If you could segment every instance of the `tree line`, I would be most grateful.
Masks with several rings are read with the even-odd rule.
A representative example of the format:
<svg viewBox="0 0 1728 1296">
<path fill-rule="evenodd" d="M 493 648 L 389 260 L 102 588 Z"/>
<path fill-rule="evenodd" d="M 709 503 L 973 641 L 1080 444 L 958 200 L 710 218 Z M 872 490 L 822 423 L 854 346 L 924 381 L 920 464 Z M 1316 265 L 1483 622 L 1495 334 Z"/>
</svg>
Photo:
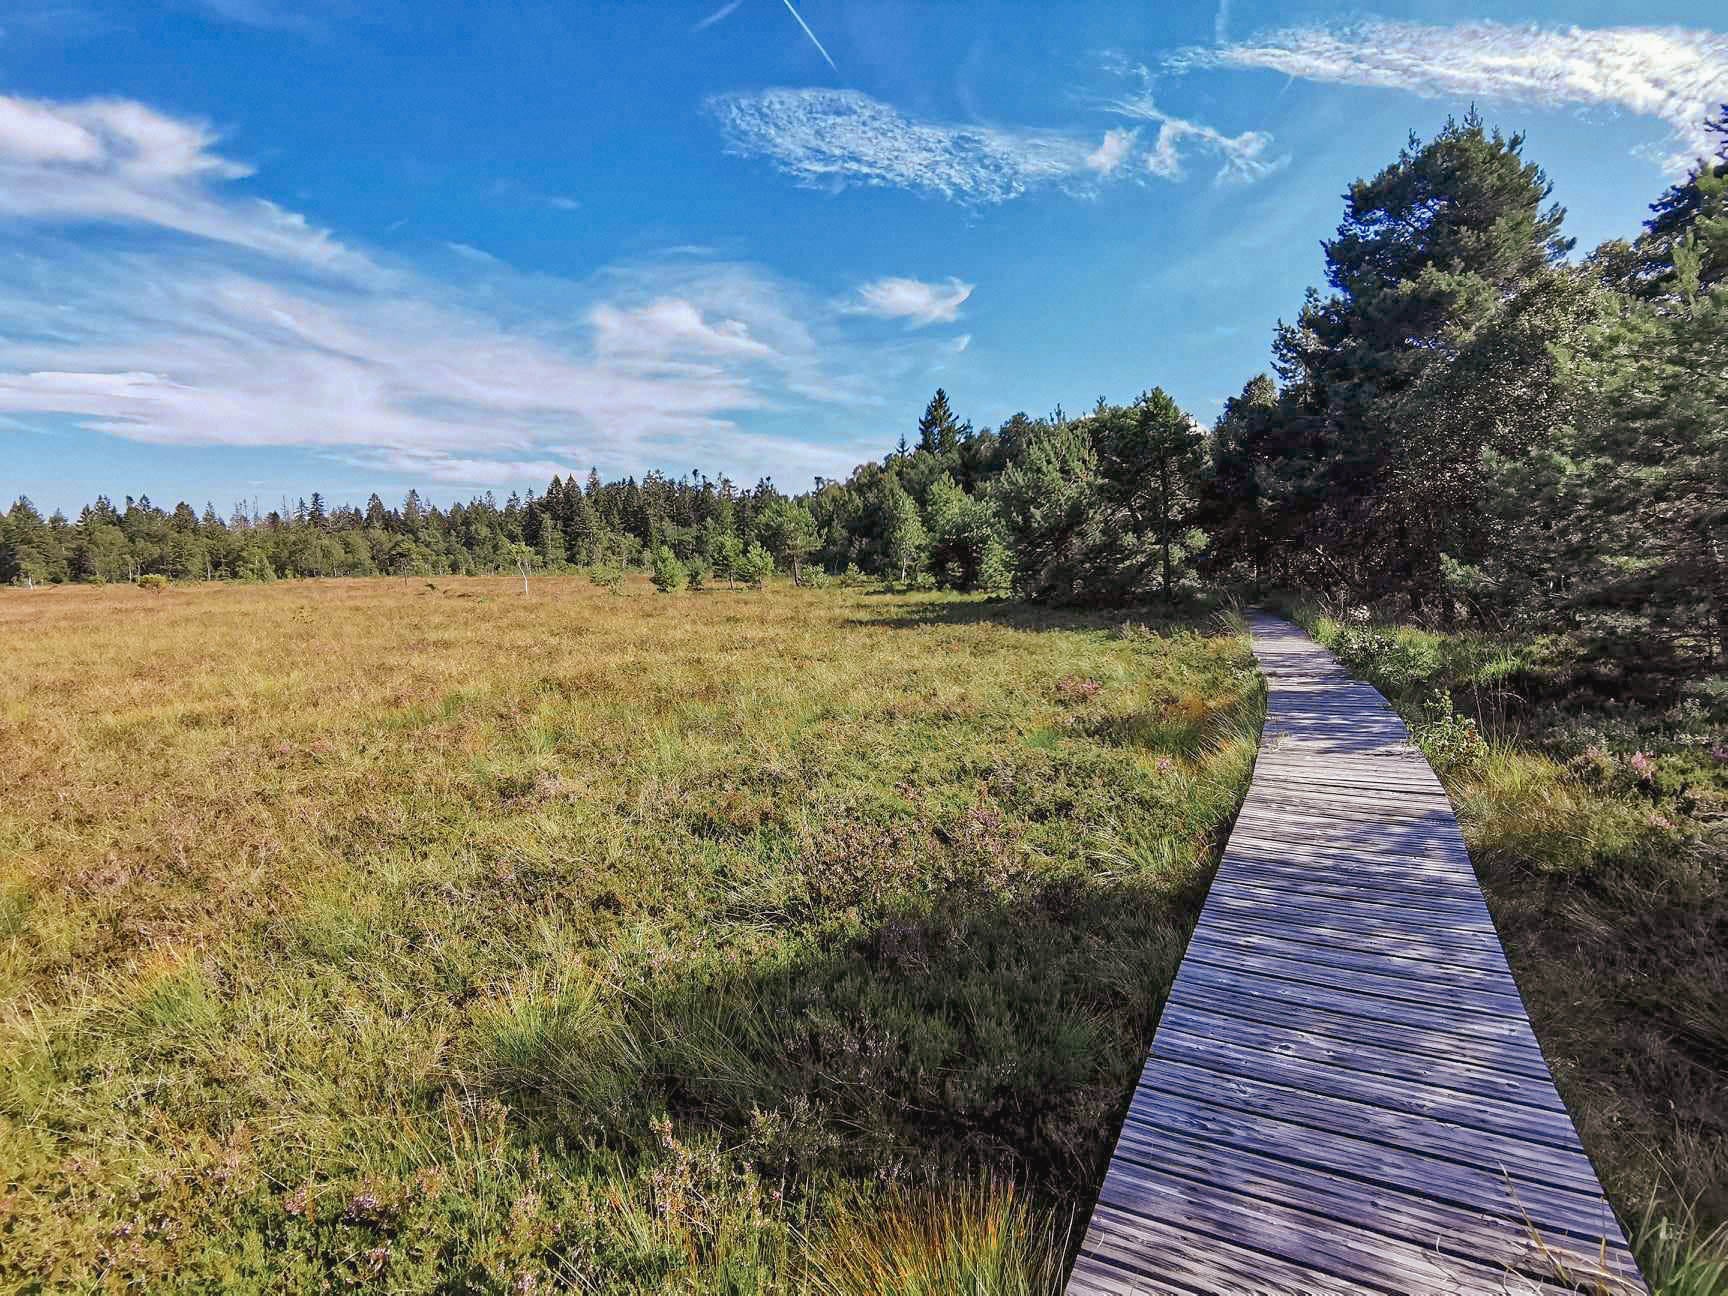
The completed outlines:
<svg viewBox="0 0 1728 1296">
<path fill-rule="evenodd" d="M 0 579 L 17 583 L 169 577 L 257 580 L 304 576 L 651 568 L 663 589 L 712 573 L 755 580 L 776 566 L 799 582 L 840 573 L 1090 606 L 1180 600 L 1209 590 L 1282 586 L 1437 624 L 1485 623 L 1532 632 L 1567 631 L 1622 659 L 1682 669 L 1728 656 L 1728 108 L 1711 125 L 1723 147 L 1659 196 L 1641 232 L 1577 258 L 1543 170 L 1523 156 L 1524 137 L 1489 128 L 1473 111 L 1347 189 L 1342 223 L 1324 245 L 1327 284 L 1274 332 L 1271 373 L 1252 378 L 1207 429 L 1156 386 L 1133 401 L 973 428 L 938 389 L 914 430 L 880 460 L 791 496 L 766 479 L 745 490 L 724 477 L 554 478 L 541 495 L 486 496 L 440 510 L 411 492 L 399 507 L 327 508 L 319 495 L 267 514 L 98 500 L 73 520 L 17 501 L 0 524 Z"/>
</svg>

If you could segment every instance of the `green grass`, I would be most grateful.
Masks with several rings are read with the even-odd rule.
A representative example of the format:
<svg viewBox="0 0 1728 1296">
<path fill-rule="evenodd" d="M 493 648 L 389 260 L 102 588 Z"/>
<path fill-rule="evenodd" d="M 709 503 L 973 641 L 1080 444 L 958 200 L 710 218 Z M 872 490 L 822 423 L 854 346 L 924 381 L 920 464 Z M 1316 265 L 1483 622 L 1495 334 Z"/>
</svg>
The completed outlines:
<svg viewBox="0 0 1728 1296">
<path fill-rule="evenodd" d="M 827 590 L 616 595 L 585 580 L 445 580 L 436 589 L 379 581 L 4 592 L 0 612 L 10 675 L 0 721 L 0 1289 L 833 1292 L 889 1290 L 1049 1292 L 1098 1181 L 1156 1015 L 1251 766 L 1261 692 L 1237 624 L 1133 626 L 936 595 Z"/>
<path fill-rule="evenodd" d="M 1398 705 L 1447 785 L 1539 1039 L 1586 1146 L 1654 1284 L 1671 1296 L 1728 1293 L 1728 820 L 1728 680 L 1657 681 L 1620 675 L 1581 658 L 1563 639 L 1527 640 L 1369 624 L 1291 600 L 1281 605 Z"/>
</svg>

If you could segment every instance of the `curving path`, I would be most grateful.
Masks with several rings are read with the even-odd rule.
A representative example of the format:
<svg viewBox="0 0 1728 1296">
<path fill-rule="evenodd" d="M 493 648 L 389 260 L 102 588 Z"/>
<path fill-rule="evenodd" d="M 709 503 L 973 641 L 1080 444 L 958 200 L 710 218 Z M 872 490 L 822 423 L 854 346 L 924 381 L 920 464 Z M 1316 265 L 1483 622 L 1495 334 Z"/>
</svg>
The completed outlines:
<svg viewBox="0 0 1728 1296">
<path fill-rule="evenodd" d="M 1172 989 L 1066 1290 L 1071 1294 L 1183 1293 L 1413 1296 L 1417 1293 L 1641 1293 L 1646 1290 L 1539 1051 L 1443 788 L 1383 697 L 1290 623 L 1251 613 L 1253 648 L 1269 684 L 1268 713 L 1252 784 Z"/>
</svg>

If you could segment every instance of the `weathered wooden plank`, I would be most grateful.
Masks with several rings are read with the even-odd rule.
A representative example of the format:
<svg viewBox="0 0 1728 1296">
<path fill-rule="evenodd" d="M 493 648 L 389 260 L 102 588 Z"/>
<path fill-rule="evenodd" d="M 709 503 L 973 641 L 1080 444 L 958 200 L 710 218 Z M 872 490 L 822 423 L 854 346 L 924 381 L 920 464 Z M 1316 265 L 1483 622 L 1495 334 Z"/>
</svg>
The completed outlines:
<svg viewBox="0 0 1728 1296">
<path fill-rule="evenodd" d="M 1459 1075 L 1456 1065 L 1445 1068 L 1410 1064 L 1396 1078 L 1359 1068 L 1362 1050 L 1280 1050 L 1168 1026 L 1160 1026 L 1153 1055 L 1305 1088 L 1313 1093 L 1372 1102 L 1394 1111 L 1405 1111 L 1571 1148 L 1576 1139 L 1566 1112 L 1552 1107 L 1537 1107 L 1484 1094 L 1485 1084 L 1471 1089 L 1448 1086 Z"/>
<path fill-rule="evenodd" d="M 1466 1119 L 1443 1120 L 1424 1113 L 1397 1110 L 1368 1100 L 1302 1091 L 1266 1077 L 1209 1069 L 1169 1056 L 1135 1095 L 1157 1105 L 1170 1093 L 1219 1106 L 1254 1112 L 1311 1129 L 1372 1141 L 1385 1146 L 1503 1173 L 1521 1185 L 1536 1184 L 1582 1195 L 1585 1207 L 1600 1197 L 1592 1166 L 1580 1150 L 1472 1126 Z"/>
<path fill-rule="evenodd" d="M 1218 876 L 1285 891 L 1299 889 L 1313 896 L 1335 894 L 1368 896 L 1381 895 L 1404 899 L 1414 907 L 1443 908 L 1453 911 L 1466 909 L 1482 915 L 1488 911 L 1482 899 L 1463 879 L 1455 876 L 1401 876 L 1399 869 L 1378 869 L 1347 872 L 1306 861 L 1270 858 L 1261 853 L 1234 850 L 1226 855 Z"/>
<path fill-rule="evenodd" d="M 1251 626 L 1270 698 L 1254 776 L 1167 1004 L 1071 1278 L 1071 1292 L 1280 1293 L 1556 1292 L 1554 1257 L 1594 1290 L 1629 1296 L 1645 1290 L 1537 1046 L 1445 792 L 1385 699 L 1292 626 L 1256 615 Z"/>
<path fill-rule="evenodd" d="M 1501 1217 L 1520 1226 L 1529 1218 L 1544 1232 L 1563 1233 L 1590 1246 L 1619 1235 L 1605 1202 L 1580 1199 L 1580 1195 L 1543 1185 L 1517 1181 L 1496 1168 L 1463 1164 L 1334 1132 L 1281 1121 L 1267 1115 L 1214 1105 L 1176 1094 L 1160 1093 L 1156 1102 L 1137 1100 L 1127 1112 L 1123 1140 L 1174 1131 L 1210 1140 L 1219 1146 L 1239 1148 L 1407 1191 Z"/>
<path fill-rule="evenodd" d="M 1137 1142 L 1120 1160 L 1126 1172 L 1142 1166 L 1230 1191 L 1250 1202 L 1265 1201 L 1291 1206 L 1328 1218 L 1362 1223 L 1374 1230 L 1409 1240 L 1436 1253 L 1459 1256 L 1498 1267 L 1500 1271 L 1546 1277 L 1557 1258 L 1576 1274 L 1602 1277 L 1609 1286 L 1626 1275 L 1626 1257 L 1611 1252 L 1603 1265 L 1600 1250 L 1559 1235 L 1539 1239 L 1526 1230 L 1509 1229 L 1504 1218 L 1432 1201 L 1418 1193 L 1407 1193 L 1240 1150 L 1220 1150 L 1206 1142 L 1172 1135 L 1155 1140 Z"/>
<path fill-rule="evenodd" d="M 1504 968 L 1486 970 L 1439 964 L 1420 956 L 1332 946 L 1316 946 L 1268 934 L 1211 923 L 1196 931 L 1189 948 L 1196 953 L 1214 949 L 1228 956 L 1236 953 L 1294 959 L 1317 967 L 1356 971 L 1438 986 L 1442 992 L 1451 987 L 1474 989 L 1490 993 L 1516 994 L 1515 986 Z"/>
<path fill-rule="evenodd" d="M 1282 885 L 1367 891 L 1383 890 L 1417 899 L 1428 896 L 1486 906 L 1472 876 L 1454 864 L 1411 857 L 1379 857 L 1325 853 L 1263 847 L 1251 842 L 1233 840 L 1223 859 L 1223 868 L 1248 871 L 1279 879 Z"/>
<path fill-rule="evenodd" d="M 1281 1026 L 1332 1040 L 1341 1045 L 1356 1045 L 1435 1060 L 1452 1059 L 1479 1068 L 1511 1073 L 1535 1082 L 1549 1081 L 1547 1069 L 1539 1054 L 1523 1042 L 1476 1037 L 1466 1038 L 1446 1029 L 1436 1030 L 1317 1009 L 1299 1002 L 1224 992 L 1179 977 L 1171 992 L 1170 1004 L 1223 1015 L 1269 1027 Z"/>
<path fill-rule="evenodd" d="M 1198 961 L 1182 966 L 1177 982 L 1183 991 L 1209 991 L 1217 996 L 1312 1011 L 1366 1023 L 1393 1025 L 1452 1036 L 1462 1041 L 1482 1040 L 1525 1048 L 1539 1061 L 1541 1056 L 1526 1019 L 1520 1014 L 1459 1014 L 1397 1000 L 1342 992 L 1318 986 L 1227 971 Z"/>
<path fill-rule="evenodd" d="M 1109 1225 L 1094 1244 L 1090 1233 L 1081 1255 L 1113 1265 L 1149 1285 L 1116 1290 L 1185 1293 L 1237 1292 L 1248 1296 L 1386 1296 L 1385 1289 L 1347 1282 L 1207 1234 L 1197 1234 L 1178 1223 L 1152 1219 L 1101 1202 L 1093 1217 Z"/>
<path fill-rule="evenodd" d="M 1329 813 L 1266 802 L 1256 802 L 1242 806 L 1237 818 L 1238 823 L 1255 825 L 1304 840 L 1355 841 L 1382 849 L 1406 845 L 1436 846 L 1461 852 L 1466 851 L 1462 837 L 1455 826 L 1444 828 L 1419 822 L 1399 824 L 1368 820 L 1345 813 Z"/>
<path fill-rule="evenodd" d="M 1483 931 L 1482 910 L 1455 902 L 1402 898 L 1363 888 L 1335 888 L 1325 890 L 1310 886 L 1293 888 L 1278 881 L 1270 881 L 1227 866 L 1215 878 L 1214 889 L 1283 912 L 1314 912 L 1328 915 L 1358 912 L 1368 921 L 1383 921 L 1387 909 L 1424 929 L 1452 928 L 1477 935 Z"/>
<path fill-rule="evenodd" d="M 1256 836 L 1346 848 L 1357 846 L 1384 851 L 1405 850 L 1440 852 L 1461 859 L 1468 854 L 1461 836 L 1418 825 L 1404 826 L 1353 819 L 1347 816 L 1299 812 L 1287 807 L 1267 805 L 1244 805 L 1236 821 Z"/>
<path fill-rule="evenodd" d="M 1251 826 L 1238 824 L 1232 833 L 1226 855 L 1241 853 L 1270 856 L 1284 862 L 1306 862 L 1347 875 L 1353 870 L 1393 869 L 1402 868 L 1418 879 L 1429 876 L 1441 877 L 1462 884 L 1475 884 L 1475 875 L 1466 852 L 1451 844 L 1439 849 L 1419 850 L 1407 848 L 1377 849 L 1365 844 L 1322 843 L 1258 832 Z"/>
<path fill-rule="evenodd" d="M 1428 960 L 1438 965 L 1473 969 L 1488 974 L 1509 975 L 1503 953 L 1496 950 L 1464 948 L 1437 944 L 1408 933 L 1385 935 L 1360 931 L 1354 934 L 1339 931 L 1337 927 L 1280 919 L 1276 915 L 1233 912 L 1218 908 L 1205 916 L 1208 927 L 1218 926 L 1234 931 L 1261 935 L 1320 950 L 1357 950 L 1416 960 Z"/>
<path fill-rule="evenodd" d="M 1262 757 L 1255 768 L 1265 776 L 1259 791 L 1333 791 L 1343 794 L 1383 794 L 1433 805 L 1449 804 L 1442 787 L 1432 775 L 1418 769 L 1407 769 L 1383 753 L 1372 753 L 1360 758 L 1347 757 L 1335 750 L 1324 753 L 1274 751 Z"/>
<path fill-rule="evenodd" d="M 1487 989 L 1412 979 L 1276 955 L 1258 954 L 1207 944 L 1191 943 L 1186 958 L 1202 965 L 1262 977 L 1403 1001 L 1419 1007 L 1444 1011 L 1475 1012 L 1493 1016 L 1521 1015 L 1523 1010 L 1521 998 L 1509 987 L 1495 986 Z"/>
<path fill-rule="evenodd" d="M 1398 821 L 1415 819 L 1455 827 L 1450 805 L 1418 792 L 1393 791 L 1375 788 L 1346 789 L 1333 786 L 1308 788 L 1291 785 L 1274 786 L 1269 783 L 1255 789 L 1243 804 L 1283 806 L 1304 810 L 1315 810 L 1366 814 Z"/>
<path fill-rule="evenodd" d="M 1405 937 L 1434 948 L 1486 951 L 1499 949 L 1493 933 L 1423 921 L 1423 915 L 1414 911 L 1386 913 L 1386 907 L 1363 902 L 1333 905 L 1290 898 L 1270 905 L 1219 890 L 1209 894 L 1205 905 L 1223 918 L 1233 914 L 1258 920 L 1270 920 L 1294 927 L 1312 927 L 1338 930 L 1346 938 L 1356 933 Z"/>
<path fill-rule="evenodd" d="M 1253 1251 L 1302 1268 L 1303 1272 L 1380 1291 L 1463 1295 L 1495 1290 L 1507 1279 L 1507 1269 L 1483 1264 L 1410 1240 L 1378 1232 L 1368 1223 L 1290 1205 L 1277 1199 L 1255 1198 L 1155 1167 L 1128 1163 L 1106 1180 L 1099 1200 L 1134 1217 L 1172 1223 L 1198 1235 L 1227 1240 Z"/>
</svg>

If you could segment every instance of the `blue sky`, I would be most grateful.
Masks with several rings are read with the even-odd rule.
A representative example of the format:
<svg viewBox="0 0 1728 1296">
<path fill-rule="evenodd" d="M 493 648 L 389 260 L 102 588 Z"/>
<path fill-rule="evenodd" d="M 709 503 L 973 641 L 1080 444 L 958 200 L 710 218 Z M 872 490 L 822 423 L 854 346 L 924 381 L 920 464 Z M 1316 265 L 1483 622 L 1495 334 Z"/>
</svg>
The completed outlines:
<svg viewBox="0 0 1728 1296">
<path fill-rule="evenodd" d="M 939 383 L 976 424 L 1163 385 L 1203 421 L 1265 363 L 1271 328 L 1321 276 L 1318 242 L 1338 221 L 1343 188 L 1475 101 L 1491 120 L 1527 132 L 1527 153 L 1547 168 L 1581 249 L 1635 229 L 1647 205 L 1702 143 L 1698 124 L 1728 93 L 1728 17 L 1706 3 L 1389 4 L 1376 11 L 1334 5 L 945 3 L 785 0 L 453 4 L 430 0 L 5 0 L 0 9 L 0 495 L 71 509 L 99 493 L 232 504 L 322 492 L 334 500 L 538 489 L 554 471 L 707 471 L 799 489 L 889 449 Z"/>
</svg>

